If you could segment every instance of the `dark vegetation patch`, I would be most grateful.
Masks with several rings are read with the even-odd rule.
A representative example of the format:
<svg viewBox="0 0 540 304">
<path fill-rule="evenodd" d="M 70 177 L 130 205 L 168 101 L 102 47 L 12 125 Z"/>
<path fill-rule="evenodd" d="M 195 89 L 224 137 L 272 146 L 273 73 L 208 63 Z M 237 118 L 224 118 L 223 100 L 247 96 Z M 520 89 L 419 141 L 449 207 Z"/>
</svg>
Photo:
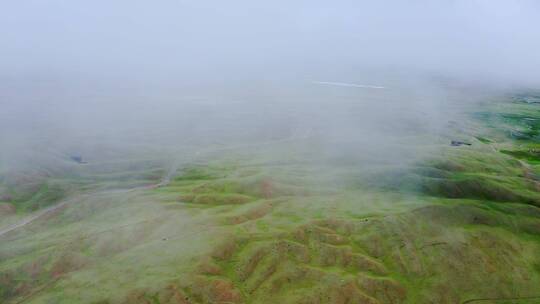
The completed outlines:
<svg viewBox="0 0 540 304">
<path fill-rule="evenodd" d="M 434 159 L 430 161 L 425 161 L 409 170 L 405 170 L 388 175 L 386 185 L 399 191 L 414 191 L 431 196 L 456 199 L 475 199 L 489 201 L 525 203 L 540 206 L 540 201 L 538 176 L 533 169 L 517 160 L 522 160 L 532 165 L 540 163 L 540 154 L 537 150 L 533 139 L 528 138 L 526 142 L 520 141 L 521 149 L 512 150 L 508 149 L 499 150 L 501 154 L 495 153 L 490 153 L 480 150 L 461 151 L 447 156 L 443 159 Z M 507 123 L 517 124 L 525 121 L 526 126 L 536 126 L 537 120 L 531 119 L 530 115 L 506 114 L 499 114 L 488 112 L 475 113 L 478 119 L 489 121 L 500 119 Z M 502 155 L 512 156 L 511 158 Z"/>
<path fill-rule="evenodd" d="M 474 137 L 481 142 L 485 144 L 488 144 L 493 142 L 489 139 L 484 137 L 478 136 Z"/>
<path fill-rule="evenodd" d="M 522 150 L 500 150 L 501 153 L 509 155 L 516 158 L 525 160 L 531 163 L 540 163 L 540 149 L 536 149 L 532 148 L 534 149 Z"/>
<path fill-rule="evenodd" d="M 252 197 L 245 195 L 236 193 L 214 194 L 209 194 L 211 193 L 206 194 L 202 194 L 194 195 L 183 195 L 179 198 L 183 202 L 185 202 L 206 205 L 218 205 L 239 204 L 243 204 L 252 201 L 253 199 Z"/>
<path fill-rule="evenodd" d="M 56 180 L 45 174 L 30 173 L 32 174 L 17 174 L 12 176 L 8 179 L 5 179 L 3 185 L 0 189 L 0 203 L 4 202 L 7 203 L 18 211 L 24 212 L 27 211 L 33 211 L 55 204 L 64 198 L 70 188 L 68 184 L 60 180 Z"/>
<path fill-rule="evenodd" d="M 196 166 L 192 167 L 185 168 L 179 176 L 174 179 L 180 181 L 190 181 L 207 180 L 211 180 L 224 177 L 226 176 L 226 171 L 222 168 L 213 167 L 205 166 Z"/>
<path fill-rule="evenodd" d="M 501 202 L 514 202 L 530 204 L 540 206 L 540 195 L 538 195 L 538 184 L 533 174 L 516 161 L 503 159 L 505 158 L 478 160 L 472 157 L 451 160 L 427 162 L 409 169 L 397 170 L 393 172 L 388 172 L 374 179 L 379 183 L 371 185 L 382 188 L 388 191 L 413 192 L 436 197 L 456 199 L 474 199 Z M 362 184 L 364 180 L 357 183 Z"/>
<path fill-rule="evenodd" d="M 535 104 L 539 104 L 540 102 L 540 93 L 531 92 L 527 93 L 517 94 L 511 98 L 518 103 Z"/>
<path fill-rule="evenodd" d="M 515 202 L 531 204 L 540 206 L 540 197 L 523 185 L 521 189 L 512 184 L 503 183 L 493 178 L 476 175 L 469 175 L 456 179 L 424 179 L 420 187 L 420 191 L 428 195 L 449 198 L 465 198 L 504 202 Z"/>
<path fill-rule="evenodd" d="M 487 127 L 502 133 L 512 140 L 523 141 L 529 141 L 538 142 L 540 139 L 540 109 L 538 103 L 530 102 L 526 102 L 523 100 L 534 100 L 538 97 L 530 96 L 523 96 L 514 100 L 521 100 L 511 104 L 505 103 L 503 106 L 496 108 L 496 111 L 489 111 L 477 112 L 472 115 L 473 119 L 481 122 Z M 478 137 L 476 138 L 485 143 L 484 141 Z"/>
<path fill-rule="evenodd" d="M 509 114 L 505 113 L 500 115 L 504 123 L 514 128 L 509 129 L 509 133 L 512 138 L 520 140 L 536 140 L 540 132 L 540 118 L 526 115 L 518 114 Z"/>
<path fill-rule="evenodd" d="M 33 194 L 28 200 L 24 201 L 19 201 L 16 205 L 17 207 L 23 209 L 21 210 L 33 211 L 50 206 L 58 202 L 65 197 L 66 191 L 62 186 L 54 183 L 47 182 L 42 185 L 41 186 L 38 191 Z"/>
<path fill-rule="evenodd" d="M 413 211 L 414 214 L 422 216 L 443 225 L 447 225 L 461 227 L 466 227 L 472 225 L 479 225 L 495 227 L 499 227 L 513 233 L 521 234 L 526 233 L 540 236 L 540 230 L 534 227 L 540 225 L 540 208 L 526 205 L 514 205 L 510 206 L 496 203 L 469 202 L 452 205 L 433 205 L 420 208 Z"/>
</svg>

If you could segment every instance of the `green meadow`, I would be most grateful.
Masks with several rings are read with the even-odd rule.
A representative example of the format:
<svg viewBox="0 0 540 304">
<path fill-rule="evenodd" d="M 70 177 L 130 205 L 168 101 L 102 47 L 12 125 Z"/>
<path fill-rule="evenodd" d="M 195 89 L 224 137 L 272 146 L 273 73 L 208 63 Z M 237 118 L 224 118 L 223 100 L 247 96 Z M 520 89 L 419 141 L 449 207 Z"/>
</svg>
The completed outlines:
<svg viewBox="0 0 540 304">
<path fill-rule="evenodd" d="M 0 303 L 139 303 L 143 304 L 214 303 L 540 303 L 540 98 L 533 93 L 523 93 L 462 107 L 458 120 L 449 122 L 441 134 L 413 135 L 395 141 L 404 159 L 339 157 L 332 153 L 318 153 L 322 143 L 309 137 L 256 144 L 242 144 L 159 155 L 150 153 L 127 159 L 89 163 L 84 165 L 71 164 L 40 170 L 18 172 L 2 171 L 0 197 Z M 15 229 L 8 228 L 47 208 L 51 210 Z M 451 140 L 458 140 L 471 145 L 451 146 Z M 422 156 L 405 159 L 418 149 Z"/>
</svg>

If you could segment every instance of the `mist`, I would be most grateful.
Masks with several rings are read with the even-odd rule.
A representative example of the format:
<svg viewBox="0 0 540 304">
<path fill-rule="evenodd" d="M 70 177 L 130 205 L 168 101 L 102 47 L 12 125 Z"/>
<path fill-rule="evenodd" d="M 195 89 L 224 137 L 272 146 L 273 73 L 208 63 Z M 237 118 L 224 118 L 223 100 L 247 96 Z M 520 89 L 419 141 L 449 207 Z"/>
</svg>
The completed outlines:
<svg viewBox="0 0 540 304">
<path fill-rule="evenodd" d="M 340 1 L 336 3 L 317 1 L 274 1 L 267 3 L 236 1 L 221 3 L 206 1 L 161 1 L 151 4 L 145 1 L 96 1 L 80 3 L 55 0 L 6 2 L 0 6 L 0 76 L 1 130 L 4 161 L 40 143 L 62 150 L 85 151 L 84 146 L 116 145 L 138 150 L 141 144 L 169 147 L 187 142 L 199 145 L 291 138 L 297 134 L 315 137 L 324 144 L 321 151 L 336 150 L 335 141 L 361 140 L 351 148 L 357 155 L 371 149 L 379 152 L 391 150 L 381 147 L 395 142 L 401 132 L 437 135 L 452 118 L 452 103 L 491 92 L 497 94 L 506 89 L 536 86 L 540 78 L 539 34 L 540 6 L 536 1 L 409 1 L 405 3 L 394 1 Z"/>
<path fill-rule="evenodd" d="M 376 0 L 300 1 L 117 0 L 0 0 L 0 303 L 187 304 L 240 303 L 513 303 L 540 300 L 540 21 L 540 0 Z"/>
</svg>

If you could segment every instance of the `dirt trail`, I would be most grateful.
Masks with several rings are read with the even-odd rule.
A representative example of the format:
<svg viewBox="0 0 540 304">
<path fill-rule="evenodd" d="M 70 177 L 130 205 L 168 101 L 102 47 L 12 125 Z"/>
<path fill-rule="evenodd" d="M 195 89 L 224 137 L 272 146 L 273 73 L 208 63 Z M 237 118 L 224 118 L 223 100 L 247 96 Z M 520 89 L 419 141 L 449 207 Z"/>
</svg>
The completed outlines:
<svg viewBox="0 0 540 304">
<path fill-rule="evenodd" d="M 95 192 L 93 193 L 80 194 L 69 198 L 57 204 L 38 211 L 30 215 L 18 222 L 0 230 L 0 237 L 12 231 L 25 226 L 44 216 L 62 208 L 75 200 L 79 199 L 86 196 L 93 195 L 99 195 L 115 193 L 128 192 L 140 189 L 146 188 L 149 186 L 141 186 L 136 188 L 124 189 L 115 189 Z"/>
<path fill-rule="evenodd" d="M 0 229 L 0 237 L 10 232 L 27 225 L 44 216 L 65 206 L 76 197 L 72 197 L 55 205 L 48 207 L 28 216 L 20 221 L 5 228 Z M 104 194 L 114 192 L 127 192 L 146 189 L 150 189 L 167 186 L 178 169 L 183 163 L 177 158 L 171 165 L 171 166 L 167 172 L 157 184 L 140 186 L 128 189 L 121 189 L 107 190 L 89 194 L 84 195 L 91 195 Z M 215 148 L 205 152 L 199 151 L 195 153 L 195 157 L 200 156 L 205 153 L 220 151 L 239 149 L 254 146 L 268 145 L 276 143 L 308 138 L 311 134 L 312 130 L 307 130 L 307 134 L 301 136 L 295 135 L 281 139 L 268 141 L 266 142 L 242 144 L 215 149 Z"/>
<path fill-rule="evenodd" d="M 25 226 L 46 215 L 55 211 L 65 206 L 75 199 L 82 195 L 79 195 L 65 200 L 57 204 L 38 211 L 30 215 L 18 222 L 0 230 L 0 237 L 8 233 L 17 229 Z M 109 193 L 128 192 L 144 189 L 148 189 L 165 186 L 170 183 L 172 177 L 176 171 L 179 165 L 179 163 L 175 161 L 170 168 L 165 176 L 161 179 L 159 183 L 151 185 L 147 185 L 126 189 L 115 189 L 96 192 L 89 194 L 82 194 L 85 195 L 101 195 Z"/>
<path fill-rule="evenodd" d="M 56 205 L 48 207 L 37 212 L 23 219 L 19 222 L 0 230 L 0 236 L 1 236 L 12 231 L 16 229 L 24 226 L 45 215 L 58 209 L 63 207 L 64 206 L 69 202 L 66 200 Z"/>
<path fill-rule="evenodd" d="M 540 296 L 525 296 L 523 297 L 514 297 L 488 298 L 482 298 L 470 299 L 463 302 L 461 303 L 464 304 L 477 302 L 494 301 L 503 301 L 526 300 L 524 301 L 531 300 L 536 300 L 540 299 Z"/>
</svg>

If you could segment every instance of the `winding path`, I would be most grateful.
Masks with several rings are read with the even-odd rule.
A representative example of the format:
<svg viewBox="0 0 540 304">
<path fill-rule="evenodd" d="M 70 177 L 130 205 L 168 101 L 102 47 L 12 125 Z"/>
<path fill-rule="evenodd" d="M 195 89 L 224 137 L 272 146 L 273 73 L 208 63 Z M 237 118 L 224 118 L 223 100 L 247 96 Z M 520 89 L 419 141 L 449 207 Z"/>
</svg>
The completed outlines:
<svg viewBox="0 0 540 304">
<path fill-rule="evenodd" d="M 69 201 L 67 200 L 58 204 L 46 208 L 36 212 L 33 214 L 23 219 L 19 222 L 11 225 L 1 230 L 0 231 L 0 236 L 1 236 L 26 225 L 43 216 L 60 208 L 61 208 L 66 205 Z"/>
<path fill-rule="evenodd" d="M 19 228 L 23 227 L 44 216 L 67 205 L 72 199 L 68 199 L 59 203 L 36 212 L 16 223 L 4 228 L 0 228 L 0 237 Z M 195 153 L 195 156 L 199 156 L 204 153 L 243 148 L 253 146 L 257 146 L 266 145 L 289 141 L 309 138 L 313 130 L 309 129 L 306 134 L 302 135 L 303 136 L 294 135 L 285 138 L 263 142 L 242 144 L 234 145 L 208 151 L 199 151 Z M 178 169 L 183 163 L 178 159 L 174 160 L 166 174 L 161 179 L 158 183 L 150 185 L 139 186 L 128 189 L 120 189 L 110 190 L 94 193 L 92 194 L 101 194 L 105 192 L 116 191 L 132 191 L 144 189 L 150 189 L 167 186 Z"/>
<path fill-rule="evenodd" d="M 510 297 L 490 298 L 480 298 L 470 299 L 462 302 L 462 304 L 466 304 L 470 303 L 486 301 L 500 301 L 519 300 L 535 300 L 540 299 L 540 296 L 525 296 L 523 297 Z"/>
<path fill-rule="evenodd" d="M 25 226 L 42 217 L 59 209 L 67 205 L 72 199 L 71 198 L 63 201 L 57 204 L 38 211 L 30 215 L 18 222 L 0 230 L 0 237 L 8 233 L 17 229 Z M 115 192 L 122 191 L 128 192 L 141 189 L 148 189 L 165 186 L 169 184 L 171 179 L 179 165 L 178 161 L 173 162 L 173 163 L 165 176 L 163 176 L 159 183 L 151 185 L 145 185 L 127 189 L 123 189 L 107 190 L 99 192 L 92 194 L 100 194 L 107 193 L 113 191 Z"/>
</svg>

